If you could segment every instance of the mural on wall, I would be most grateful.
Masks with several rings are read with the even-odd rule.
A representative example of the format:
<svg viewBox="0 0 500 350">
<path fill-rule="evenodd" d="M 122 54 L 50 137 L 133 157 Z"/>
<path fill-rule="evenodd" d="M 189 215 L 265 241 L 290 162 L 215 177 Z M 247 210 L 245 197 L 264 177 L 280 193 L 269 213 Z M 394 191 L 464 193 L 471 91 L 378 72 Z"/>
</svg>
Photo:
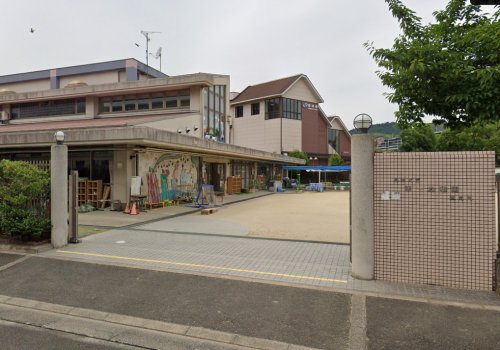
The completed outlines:
<svg viewBox="0 0 500 350">
<path fill-rule="evenodd" d="M 141 159 L 141 172 L 143 179 L 143 184 L 147 186 L 148 200 L 152 202 L 158 202 L 162 200 L 179 198 L 180 197 L 192 197 L 198 186 L 198 179 L 199 157 L 194 157 L 187 155 L 172 155 L 145 154 Z"/>
</svg>

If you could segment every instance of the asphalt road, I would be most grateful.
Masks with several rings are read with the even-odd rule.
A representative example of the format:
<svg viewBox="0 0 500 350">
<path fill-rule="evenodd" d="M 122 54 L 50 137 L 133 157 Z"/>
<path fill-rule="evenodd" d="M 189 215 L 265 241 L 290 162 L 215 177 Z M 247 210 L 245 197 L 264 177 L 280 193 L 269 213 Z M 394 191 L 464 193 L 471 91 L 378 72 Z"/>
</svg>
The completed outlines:
<svg viewBox="0 0 500 350">
<path fill-rule="evenodd" d="M 344 349 L 348 341 L 349 325 L 350 295 L 323 291 L 182 274 L 93 264 L 33 257 L 0 272 L 0 294 L 64 305 L 91 309 L 192 326 L 196 326 L 248 336 L 325 349 Z"/>
<path fill-rule="evenodd" d="M 407 350 L 418 349 L 449 350 L 471 350 L 475 349 L 488 350 L 500 350 L 500 312 L 484 310 L 470 309 L 452 306 L 435 305 L 427 303 L 368 297 L 366 302 L 367 316 L 367 333 L 369 340 L 369 350 L 390 349 L 403 349 Z"/>
<path fill-rule="evenodd" d="M 23 257 L 23 255 L 15 254 L 0 253 L 0 267 L 10 263 L 22 257 Z"/>
<path fill-rule="evenodd" d="M 70 349 L 75 350 L 105 350 L 118 349 L 131 350 L 140 348 L 117 344 L 81 336 L 44 329 L 32 326 L 22 325 L 10 322 L 0 321 L 0 329 L 1 349 L 4 350 L 66 350 Z"/>
</svg>

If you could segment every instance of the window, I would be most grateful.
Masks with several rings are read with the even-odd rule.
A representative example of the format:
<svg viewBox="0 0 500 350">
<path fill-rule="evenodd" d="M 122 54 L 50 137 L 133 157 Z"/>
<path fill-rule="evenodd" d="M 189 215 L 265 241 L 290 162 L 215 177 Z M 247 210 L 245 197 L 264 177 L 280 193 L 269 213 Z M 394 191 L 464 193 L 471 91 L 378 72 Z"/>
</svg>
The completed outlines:
<svg viewBox="0 0 500 350">
<path fill-rule="evenodd" d="M 340 153 L 340 139 L 339 135 L 340 131 L 336 129 L 329 128 L 328 131 L 328 142 L 331 147 L 337 151 L 337 153 Z"/>
<path fill-rule="evenodd" d="M 225 100 L 226 93 L 224 85 L 215 85 L 203 89 L 203 137 L 209 139 L 218 140 L 216 141 L 224 142 L 225 133 L 226 109 L 226 98 Z"/>
<path fill-rule="evenodd" d="M 243 106 L 236 106 L 236 118 L 244 117 L 243 116 Z"/>
<path fill-rule="evenodd" d="M 177 108 L 177 96 L 167 96 L 166 99 L 166 108 Z"/>
<path fill-rule="evenodd" d="M 150 104 L 149 95 L 140 95 L 138 98 L 137 104 L 138 110 L 145 110 L 150 109 Z"/>
<path fill-rule="evenodd" d="M 99 113 L 122 112 L 131 112 L 139 110 L 144 111 L 154 109 L 160 109 L 183 108 L 190 106 L 190 90 L 184 90 L 182 91 L 177 91 L 161 92 L 146 94 L 123 96 L 104 97 L 99 99 Z M 77 100 L 76 108 L 78 113 L 85 113 L 84 107 L 85 103 L 85 99 Z"/>
<path fill-rule="evenodd" d="M 280 118 L 280 98 L 273 98 L 275 99 L 270 99 L 266 100 L 266 119 L 269 119 Z"/>
<path fill-rule="evenodd" d="M 251 115 L 256 115 L 260 114 L 260 103 L 258 102 L 256 103 L 252 103 L 251 106 Z"/>
<path fill-rule="evenodd" d="M 125 111 L 132 111 L 137 109 L 136 101 L 135 96 L 127 96 L 124 102 Z"/>
<path fill-rule="evenodd" d="M 282 99 L 283 109 L 283 117 L 289 119 L 300 120 L 301 118 L 301 101 L 285 98 Z"/>
<path fill-rule="evenodd" d="M 86 109 L 85 108 L 86 104 L 84 99 L 66 99 L 64 100 L 56 100 L 35 102 L 18 104 L 13 104 L 11 107 L 11 113 L 12 119 L 16 119 L 37 117 L 54 116 L 67 115 L 84 114 Z"/>
<path fill-rule="evenodd" d="M 123 107 L 122 100 L 120 99 L 114 99 L 111 103 L 111 108 L 112 112 L 119 112 L 123 111 Z"/>
<path fill-rule="evenodd" d="M 179 93 L 179 103 L 180 107 L 190 107 L 190 92 L 188 91 L 183 91 Z"/>
<path fill-rule="evenodd" d="M 153 96 L 151 100 L 151 108 L 154 109 L 160 109 L 164 108 L 163 98 L 163 94 L 153 94 Z"/>
</svg>

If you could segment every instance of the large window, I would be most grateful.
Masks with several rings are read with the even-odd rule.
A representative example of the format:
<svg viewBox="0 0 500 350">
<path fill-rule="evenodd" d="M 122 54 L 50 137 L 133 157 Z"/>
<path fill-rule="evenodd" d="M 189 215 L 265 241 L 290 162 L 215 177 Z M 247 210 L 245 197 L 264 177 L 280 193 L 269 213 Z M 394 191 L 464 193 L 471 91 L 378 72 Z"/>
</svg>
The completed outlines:
<svg viewBox="0 0 500 350">
<path fill-rule="evenodd" d="M 57 100 L 34 102 L 17 104 L 13 104 L 11 108 L 11 113 L 12 119 L 17 119 L 37 117 L 56 116 L 66 115 L 85 114 L 85 99 L 65 99 L 63 100 Z"/>
<path fill-rule="evenodd" d="M 274 99 L 270 99 L 266 100 L 266 119 L 269 119 L 280 118 L 280 98 L 272 98 Z"/>
<path fill-rule="evenodd" d="M 337 153 L 340 153 L 340 130 L 330 128 L 329 130 L 328 128 L 328 142 L 331 147 L 337 151 Z"/>
<path fill-rule="evenodd" d="M 258 103 L 252 103 L 251 106 L 251 115 L 256 115 L 260 114 L 260 102 L 256 102 Z"/>
<path fill-rule="evenodd" d="M 142 110 L 140 111 L 159 109 L 188 108 L 190 107 L 190 94 L 189 90 L 184 90 L 182 91 L 177 91 L 161 92 L 145 94 L 121 96 L 105 97 L 99 99 L 99 109 L 100 113 L 113 113 L 126 111 L 127 112 Z"/>
<path fill-rule="evenodd" d="M 226 110 L 226 86 L 222 85 L 216 85 L 203 89 L 203 134 L 205 138 L 224 142 L 225 132 Z"/>
<path fill-rule="evenodd" d="M 282 118 L 300 120 L 301 118 L 301 101 L 292 99 L 284 98 L 274 98 L 266 100 L 266 119 Z"/>
</svg>

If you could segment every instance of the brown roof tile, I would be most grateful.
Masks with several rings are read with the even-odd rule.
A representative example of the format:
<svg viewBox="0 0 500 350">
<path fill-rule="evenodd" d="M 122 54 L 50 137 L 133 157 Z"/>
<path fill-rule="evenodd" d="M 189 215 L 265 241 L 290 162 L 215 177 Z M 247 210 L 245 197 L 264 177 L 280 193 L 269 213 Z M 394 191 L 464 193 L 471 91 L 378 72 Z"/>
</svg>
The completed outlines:
<svg viewBox="0 0 500 350">
<path fill-rule="evenodd" d="M 260 84 L 249 86 L 246 88 L 237 96 L 230 103 L 237 103 L 269 96 L 277 96 L 283 94 L 296 80 L 302 76 L 302 74 L 298 74 L 293 76 L 267 82 Z"/>
</svg>

